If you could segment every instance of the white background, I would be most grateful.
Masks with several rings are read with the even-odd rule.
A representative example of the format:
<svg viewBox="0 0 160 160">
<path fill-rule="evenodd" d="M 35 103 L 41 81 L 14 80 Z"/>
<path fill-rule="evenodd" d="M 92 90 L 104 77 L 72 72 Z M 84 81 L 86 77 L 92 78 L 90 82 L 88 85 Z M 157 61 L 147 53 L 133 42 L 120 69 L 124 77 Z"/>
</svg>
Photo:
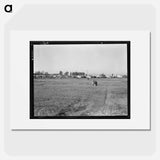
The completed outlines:
<svg viewBox="0 0 160 160">
<path fill-rule="evenodd" d="M 103 31 L 72 31 L 68 32 L 62 31 L 47 31 L 49 32 L 41 31 L 11 31 L 10 36 L 10 41 L 9 45 L 10 51 L 10 96 L 11 124 L 11 129 L 117 129 L 115 130 L 122 129 L 126 130 L 133 129 L 142 129 L 150 130 L 150 75 L 150 33 L 146 31 L 131 31 L 125 32 L 111 31 L 107 32 Z M 87 41 L 91 40 L 114 41 L 124 41 L 131 40 L 131 53 L 130 57 L 131 61 L 131 119 L 119 119 L 121 120 L 113 119 L 77 119 L 79 120 L 71 119 L 43 119 L 33 119 L 29 119 L 29 110 L 30 106 L 29 93 L 29 71 L 29 61 L 30 59 L 29 42 L 33 40 L 41 41 L 43 40 L 56 41 L 70 41 L 74 40 Z M 14 75 L 20 75 L 21 79 L 17 76 Z"/>
<path fill-rule="evenodd" d="M 1 99 L 0 126 L 0 159 L 10 160 L 37 159 L 39 160 L 44 159 L 87 159 L 118 159 L 129 160 L 127 159 L 156 160 L 160 159 L 160 127 L 159 123 L 160 121 L 159 110 L 160 103 L 159 99 L 160 91 L 160 74 L 159 70 L 160 66 L 159 59 L 160 61 L 160 50 L 159 45 L 160 39 L 159 35 L 160 21 L 160 0 L 96 0 L 82 0 L 80 1 L 76 0 L 72 1 L 66 0 L 60 0 L 56 3 L 61 4 L 83 4 L 96 5 L 94 12 L 99 17 L 89 19 L 88 21 L 87 16 L 81 17 L 83 13 L 78 11 L 80 20 L 73 24 L 70 18 L 62 18 L 66 14 L 65 9 L 59 11 L 64 14 L 60 14 L 62 21 L 57 17 L 56 24 L 49 26 L 42 23 L 38 28 L 34 22 L 35 28 L 30 24 L 26 24 L 28 18 L 23 18 L 26 16 L 32 17 L 32 15 L 36 16 L 36 12 L 33 14 L 33 10 L 24 14 L 17 14 L 21 23 L 15 23 L 16 21 L 12 19 L 17 12 L 21 10 L 23 4 L 43 3 L 47 4 L 48 3 L 53 4 L 55 1 L 29 0 L 28 1 L 22 0 L 17 0 L 12 2 L 14 5 L 14 9 L 13 14 L 7 14 L 3 12 L 3 6 L 7 1 L 1 1 L 2 5 L 0 7 L 0 32 L 2 36 L 0 36 L 0 48 L 2 52 L 0 60 L 1 70 Z M 6 24 L 12 20 L 12 28 L 22 29 L 23 28 L 28 29 L 32 28 L 49 29 L 54 27 L 56 29 L 74 30 L 78 29 L 97 30 L 151 30 L 153 34 L 152 41 L 152 103 L 152 126 L 151 131 L 126 131 L 86 132 L 79 131 L 75 132 L 64 132 L 28 131 L 16 132 L 10 131 L 9 121 L 10 123 L 8 101 L 6 90 L 8 85 L 4 84 L 3 74 L 7 74 L 4 69 L 8 64 L 8 60 L 4 56 L 4 29 L 9 28 L 10 22 L 7 26 Z M 100 11 L 97 4 L 105 8 L 103 19 L 99 18 L 100 16 L 96 10 Z M 85 14 L 94 13 L 89 9 Z M 34 19 L 39 26 L 41 18 L 40 20 Z M 115 5 L 116 9 L 112 7 L 107 5 Z M 54 9 L 56 13 L 58 8 L 57 6 Z M 78 16 L 77 13 L 72 15 Z M 117 7 L 121 4 L 121 8 Z M 127 6 L 131 4 L 131 8 Z M 82 11 L 82 7 L 78 8 Z M 86 23 L 79 24 L 84 21 Z M 70 10 L 73 9 L 70 5 Z M 40 11 L 45 15 L 44 12 Z M 7 79 L 4 80 L 8 82 Z M 44 6 L 42 8 L 43 11 Z"/>
</svg>

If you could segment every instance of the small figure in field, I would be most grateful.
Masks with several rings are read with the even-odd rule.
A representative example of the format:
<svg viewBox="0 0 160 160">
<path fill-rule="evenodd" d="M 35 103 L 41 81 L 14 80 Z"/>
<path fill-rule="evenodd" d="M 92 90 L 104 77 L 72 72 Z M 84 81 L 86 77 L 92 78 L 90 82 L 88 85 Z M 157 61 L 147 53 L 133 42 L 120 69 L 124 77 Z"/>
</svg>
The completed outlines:
<svg viewBox="0 0 160 160">
<path fill-rule="evenodd" d="M 98 86 L 98 82 L 94 80 L 92 82 L 93 87 L 94 86 Z"/>
</svg>

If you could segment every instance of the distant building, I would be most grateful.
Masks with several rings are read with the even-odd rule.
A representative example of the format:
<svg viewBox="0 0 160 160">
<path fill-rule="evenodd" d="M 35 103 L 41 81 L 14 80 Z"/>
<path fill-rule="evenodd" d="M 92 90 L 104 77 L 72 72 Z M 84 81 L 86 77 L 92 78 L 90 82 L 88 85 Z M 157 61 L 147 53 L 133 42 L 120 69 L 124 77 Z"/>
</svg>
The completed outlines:
<svg viewBox="0 0 160 160">
<path fill-rule="evenodd" d="M 70 76 L 74 78 L 82 78 L 86 76 L 87 75 L 83 72 L 70 72 Z"/>
<path fill-rule="evenodd" d="M 98 78 L 106 78 L 106 75 L 105 74 L 102 74 L 98 75 Z"/>
<path fill-rule="evenodd" d="M 37 79 L 42 79 L 46 78 L 46 75 L 44 74 L 37 74 L 39 75 L 35 74 L 34 73 L 34 78 Z"/>
<path fill-rule="evenodd" d="M 122 78 L 124 76 L 120 75 L 117 75 L 117 78 Z"/>
<path fill-rule="evenodd" d="M 127 78 L 127 75 L 124 75 L 121 77 L 126 78 Z"/>
<path fill-rule="evenodd" d="M 60 75 L 58 74 L 51 74 L 52 79 L 53 78 L 56 78 Z"/>
<path fill-rule="evenodd" d="M 86 78 L 90 79 L 91 77 L 91 75 L 86 75 Z"/>
<path fill-rule="evenodd" d="M 117 78 L 117 75 L 113 74 L 109 77 L 112 78 Z"/>
</svg>

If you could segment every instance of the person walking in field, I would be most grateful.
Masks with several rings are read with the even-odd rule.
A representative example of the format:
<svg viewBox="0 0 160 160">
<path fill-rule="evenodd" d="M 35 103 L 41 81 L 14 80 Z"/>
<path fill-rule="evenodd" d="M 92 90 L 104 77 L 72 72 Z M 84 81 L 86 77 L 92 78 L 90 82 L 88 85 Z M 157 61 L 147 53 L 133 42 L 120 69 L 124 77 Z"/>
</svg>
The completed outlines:
<svg viewBox="0 0 160 160">
<path fill-rule="evenodd" d="M 98 86 L 98 82 L 95 80 L 93 80 L 92 83 L 93 86 Z"/>
</svg>

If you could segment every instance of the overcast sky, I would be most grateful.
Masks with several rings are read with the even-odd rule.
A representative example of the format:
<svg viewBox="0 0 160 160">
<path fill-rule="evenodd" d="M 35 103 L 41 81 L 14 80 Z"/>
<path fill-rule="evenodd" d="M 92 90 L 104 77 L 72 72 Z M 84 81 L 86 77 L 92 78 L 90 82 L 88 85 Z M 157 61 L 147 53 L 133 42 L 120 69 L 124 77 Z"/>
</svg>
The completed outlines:
<svg viewBox="0 0 160 160">
<path fill-rule="evenodd" d="M 90 74 L 98 74 L 102 73 L 107 74 L 126 74 L 127 72 L 127 45 L 125 44 L 84 44 L 78 45 L 80 44 L 76 44 L 72 45 L 34 45 L 34 72 L 39 71 L 44 71 L 50 73 L 59 73 L 59 71 L 67 72 L 65 71 L 72 72 L 76 71 L 79 72 L 84 72 Z"/>
</svg>

